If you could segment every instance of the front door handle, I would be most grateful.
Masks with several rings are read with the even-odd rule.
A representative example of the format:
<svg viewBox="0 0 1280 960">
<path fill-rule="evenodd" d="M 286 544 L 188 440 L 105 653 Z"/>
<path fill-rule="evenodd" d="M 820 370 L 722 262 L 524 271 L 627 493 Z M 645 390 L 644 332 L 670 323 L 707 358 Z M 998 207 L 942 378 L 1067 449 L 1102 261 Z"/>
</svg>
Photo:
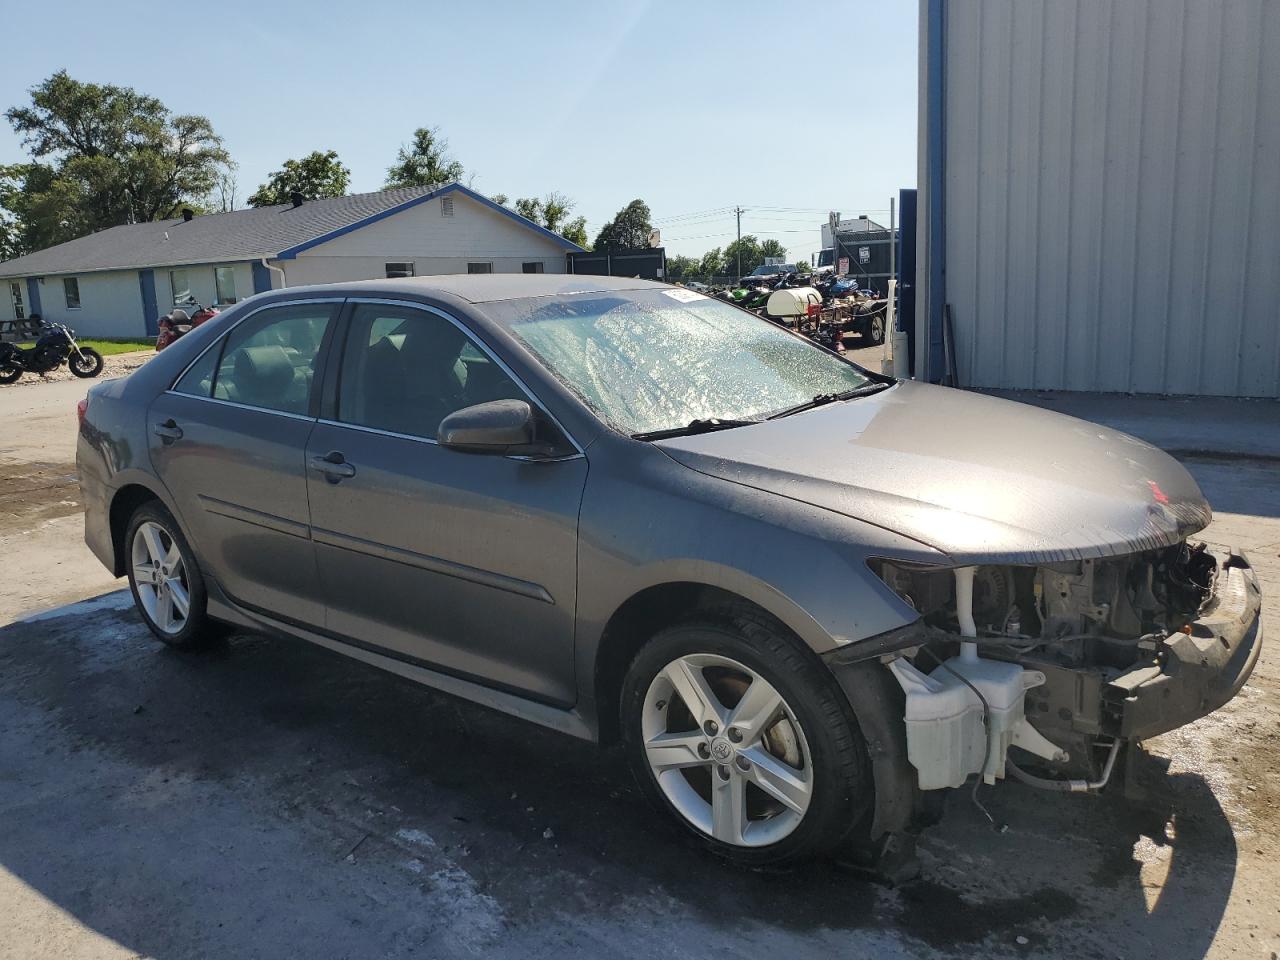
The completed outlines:
<svg viewBox="0 0 1280 960">
<path fill-rule="evenodd" d="M 346 461 L 342 453 L 335 450 L 326 455 L 311 458 L 310 464 L 313 469 L 323 474 L 329 482 L 335 484 L 344 479 L 348 479 L 355 476 L 356 472 L 355 467 Z"/>
<path fill-rule="evenodd" d="M 177 425 L 176 421 L 171 418 L 154 426 L 154 433 L 161 438 L 165 442 L 171 442 L 182 438 L 183 432 L 181 428 Z"/>
</svg>

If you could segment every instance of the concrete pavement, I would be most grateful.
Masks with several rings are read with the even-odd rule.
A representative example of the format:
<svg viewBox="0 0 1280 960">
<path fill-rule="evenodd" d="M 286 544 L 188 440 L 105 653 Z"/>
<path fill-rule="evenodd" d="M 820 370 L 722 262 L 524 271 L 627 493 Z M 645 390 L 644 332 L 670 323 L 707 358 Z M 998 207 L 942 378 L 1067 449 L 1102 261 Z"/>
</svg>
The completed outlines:
<svg viewBox="0 0 1280 960">
<path fill-rule="evenodd" d="M 993 830 L 963 791 L 950 796 L 946 820 L 922 840 L 923 877 L 893 890 L 823 865 L 784 875 L 742 873 L 693 854 L 632 788 L 620 757 L 429 691 L 300 642 L 239 635 L 206 655 L 180 655 L 154 644 L 120 588 L 84 549 L 72 470 L 75 385 L 48 384 L 0 392 L 0 547 L 6 558 L 0 608 L 0 957 L 546 957 L 1013 957 L 1267 957 L 1280 946 L 1278 817 L 1280 813 L 1280 670 L 1272 646 L 1243 694 L 1219 713 L 1151 743 L 1158 773 L 1149 802 L 1135 805 L 1117 797 L 1046 796 L 1011 783 L 983 789 L 981 799 L 1006 831 Z M 1280 623 L 1280 489 L 1274 463 L 1201 458 L 1187 463 L 1218 511 L 1208 538 L 1245 545 L 1265 580 L 1267 618 Z"/>
</svg>

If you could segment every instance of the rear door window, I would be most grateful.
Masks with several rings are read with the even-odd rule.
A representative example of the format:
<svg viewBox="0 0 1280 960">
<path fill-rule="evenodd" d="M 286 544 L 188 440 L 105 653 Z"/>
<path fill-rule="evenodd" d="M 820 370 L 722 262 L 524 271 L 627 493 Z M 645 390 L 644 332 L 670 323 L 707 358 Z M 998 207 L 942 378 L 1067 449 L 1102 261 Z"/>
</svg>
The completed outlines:
<svg viewBox="0 0 1280 960">
<path fill-rule="evenodd" d="M 308 415 L 321 345 L 340 305 L 335 303 L 289 304 L 263 309 L 237 326 L 227 335 L 220 349 L 213 347 L 188 370 L 173 388 L 177 392 L 217 399 L 291 414 Z"/>
</svg>

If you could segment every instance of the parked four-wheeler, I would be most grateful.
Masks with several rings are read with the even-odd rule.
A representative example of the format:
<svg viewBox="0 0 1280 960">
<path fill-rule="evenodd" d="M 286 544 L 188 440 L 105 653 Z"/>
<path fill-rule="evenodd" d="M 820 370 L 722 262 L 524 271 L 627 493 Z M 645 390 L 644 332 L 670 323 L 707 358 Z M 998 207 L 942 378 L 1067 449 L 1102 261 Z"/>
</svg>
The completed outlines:
<svg viewBox="0 0 1280 960">
<path fill-rule="evenodd" d="M 0 343 L 0 384 L 14 383 L 24 372 L 45 375 L 66 364 L 74 376 L 82 378 L 96 377 L 103 368 L 103 358 L 96 350 L 78 345 L 73 331 L 62 323 L 46 322 L 40 326 L 40 333 L 33 346 L 24 348 L 9 342 Z"/>
<path fill-rule="evenodd" d="M 369 281 L 275 290 L 223 312 L 124 379 L 92 387 L 82 410 L 77 456 L 88 546 L 116 576 L 127 576 L 141 618 L 162 643 L 185 650 L 213 640 L 226 625 L 297 638 L 587 741 L 621 742 L 643 792 L 690 837 L 719 855 L 753 867 L 835 852 L 899 850 L 941 807 L 945 791 L 1009 776 L 1046 791 L 1091 793 L 1126 775 L 1132 745 L 1198 719 L 1231 699 L 1250 676 L 1262 645 L 1258 582 L 1245 555 L 1190 541 L 1212 515 L 1193 477 L 1168 454 L 1132 437 L 1016 402 L 875 374 L 767 320 L 690 290 L 631 278 L 510 274 Z M 504 743 L 492 742 L 493 775 L 472 789 L 505 799 L 530 763 L 503 764 Z M 430 733 L 428 715 L 395 720 Z"/>
<path fill-rule="evenodd" d="M 159 332 L 156 342 L 156 350 L 161 351 L 173 342 L 219 313 L 217 307 L 204 307 L 193 296 L 189 296 L 182 302 L 182 306 L 176 307 L 168 314 L 159 318 Z"/>
</svg>

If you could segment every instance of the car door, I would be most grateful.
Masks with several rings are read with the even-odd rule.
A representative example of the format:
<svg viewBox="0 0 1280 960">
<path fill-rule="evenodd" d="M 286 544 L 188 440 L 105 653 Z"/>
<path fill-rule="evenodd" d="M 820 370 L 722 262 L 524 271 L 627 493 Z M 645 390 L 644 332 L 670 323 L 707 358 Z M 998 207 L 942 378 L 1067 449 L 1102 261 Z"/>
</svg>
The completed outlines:
<svg viewBox="0 0 1280 960">
<path fill-rule="evenodd" d="M 571 445 L 566 457 L 543 461 L 458 452 L 436 444 L 436 430 L 443 417 L 457 409 L 495 399 L 533 399 L 491 352 L 452 319 L 433 309 L 404 304 L 353 301 L 346 321 L 331 398 L 308 443 L 308 488 L 320 578 L 328 603 L 328 630 L 391 654 L 551 703 L 568 704 L 575 700 L 573 646 L 576 593 L 577 518 L 587 471 L 587 460 Z"/>
<path fill-rule="evenodd" d="M 152 465 L 173 497 L 201 566 L 234 602 L 285 620 L 322 627 L 325 610 L 316 569 L 307 503 L 305 445 L 315 423 L 313 403 L 318 403 L 318 367 L 341 306 L 341 299 L 269 305 L 249 315 L 201 355 L 168 391 L 155 398 L 147 414 Z"/>
</svg>

